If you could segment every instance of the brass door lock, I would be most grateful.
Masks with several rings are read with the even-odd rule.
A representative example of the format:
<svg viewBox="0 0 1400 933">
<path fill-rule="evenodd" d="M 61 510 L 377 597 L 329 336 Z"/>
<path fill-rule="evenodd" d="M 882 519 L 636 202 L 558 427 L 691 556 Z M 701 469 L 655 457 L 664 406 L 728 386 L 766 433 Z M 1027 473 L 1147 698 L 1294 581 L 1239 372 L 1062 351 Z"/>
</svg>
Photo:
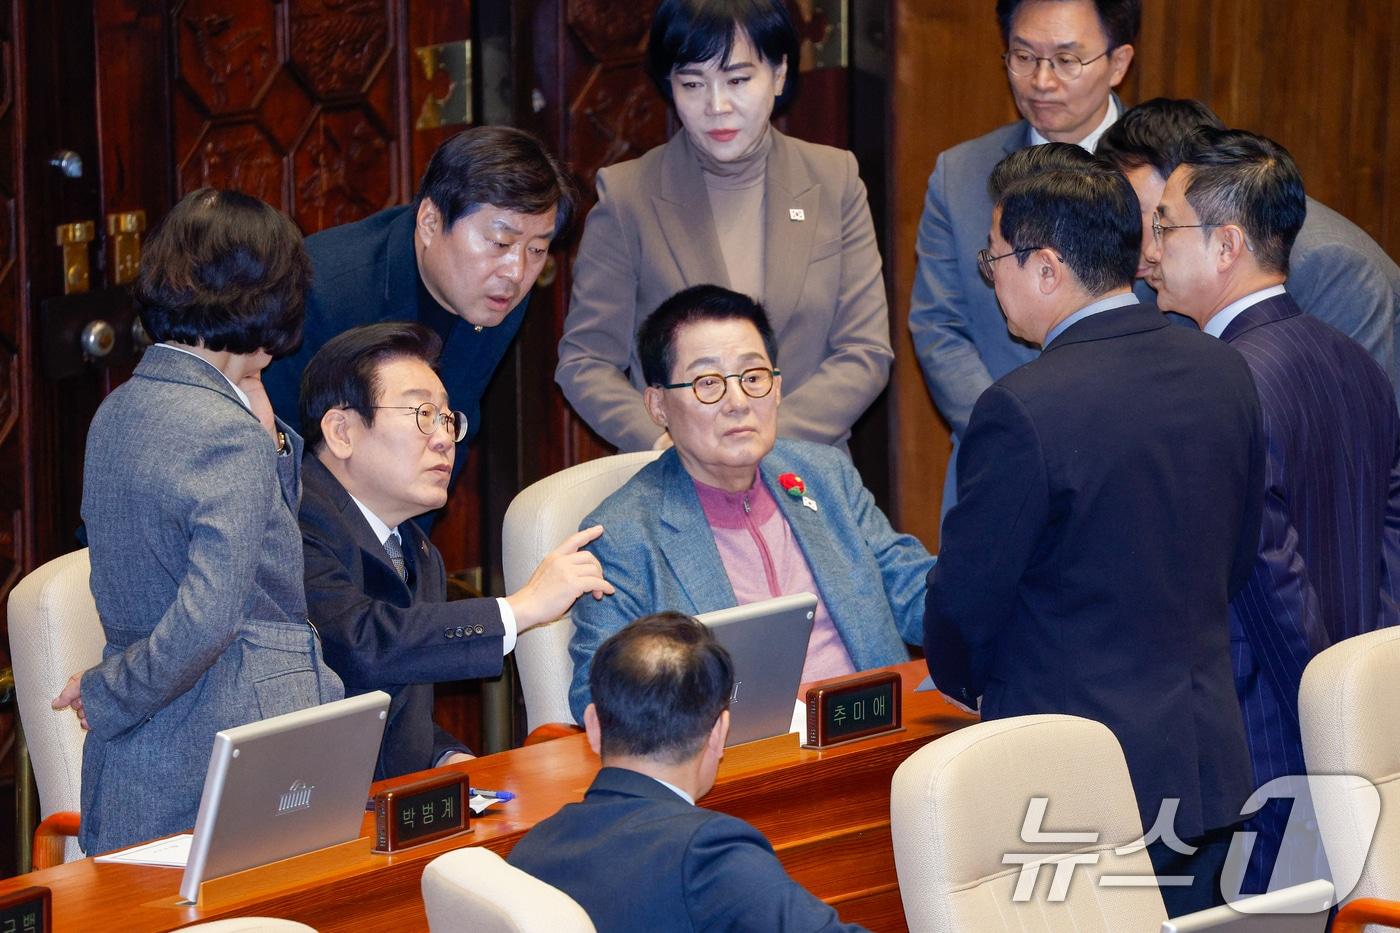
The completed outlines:
<svg viewBox="0 0 1400 933">
<path fill-rule="evenodd" d="M 73 223 L 61 224 L 56 229 L 57 245 L 61 246 L 64 272 L 64 294 L 88 292 L 90 285 L 90 271 L 88 246 L 94 238 L 95 226 L 91 220 Z"/>
</svg>

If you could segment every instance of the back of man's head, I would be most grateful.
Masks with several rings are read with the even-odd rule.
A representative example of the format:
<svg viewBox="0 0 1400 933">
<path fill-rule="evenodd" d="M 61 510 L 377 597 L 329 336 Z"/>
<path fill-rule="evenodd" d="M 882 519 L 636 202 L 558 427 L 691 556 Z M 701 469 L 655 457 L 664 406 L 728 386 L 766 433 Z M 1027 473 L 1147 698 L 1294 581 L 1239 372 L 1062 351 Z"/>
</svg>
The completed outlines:
<svg viewBox="0 0 1400 933">
<path fill-rule="evenodd" d="M 1108 51 L 1134 42 L 1141 23 L 1141 0 L 1091 0 L 1109 43 Z M 1023 5 L 1033 2 L 1072 2 L 1072 0 L 996 0 L 996 14 L 1004 42 L 1008 42 L 1013 20 L 1017 12 Z"/>
<path fill-rule="evenodd" d="M 451 137 L 433 153 L 420 183 L 417 198 L 431 200 L 440 212 L 447 227 L 483 205 L 529 215 L 544 214 L 556 206 L 555 232 L 557 240 L 567 229 L 577 205 L 578 194 L 565 168 L 537 137 L 523 130 L 498 125 L 472 128 Z"/>
<path fill-rule="evenodd" d="M 1287 150 L 1268 138 L 1242 130 L 1203 127 L 1194 131 L 1181 146 L 1180 165 L 1191 171 L 1183 193 L 1203 225 L 1237 224 L 1243 229 L 1249 250 L 1262 270 L 1288 275 L 1290 251 L 1306 216 L 1306 197 L 1300 172 Z"/>
<path fill-rule="evenodd" d="M 1060 143 L 1050 143 L 1045 145 L 1028 146 L 1009 155 L 995 165 L 988 179 L 988 189 L 993 202 L 999 201 L 1003 193 L 1016 182 L 1057 170 L 1075 171 L 1094 167 L 1096 157 L 1079 145 Z"/>
<path fill-rule="evenodd" d="M 679 764 L 699 754 L 716 721 L 728 705 L 733 686 L 733 666 L 728 654 L 704 625 L 682 613 L 664 612 L 642 618 L 609 637 L 594 654 L 589 681 L 601 737 L 601 756 L 605 762 L 615 757 L 648 758 L 664 764 Z"/>
<path fill-rule="evenodd" d="M 1100 138 L 1095 154 L 1108 161 L 1121 171 L 1126 172 L 1145 165 L 1154 169 L 1164 182 L 1179 162 L 1181 147 L 1191 133 L 1201 127 L 1223 128 L 1223 124 L 1213 111 L 1202 102 L 1192 99 L 1171 99 L 1159 97 L 1138 104 L 1125 111 Z"/>
<path fill-rule="evenodd" d="M 1073 144 L 1050 143 L 1009 154 L 995 169 L 1001 236 L 1017 253 L 1014 260 L 1023 265 L 1029 253 L 1045 247 L 1056 251 L 1089 297 L 1099 296 L 1131 285 L 1136 271 L 1142 232 L 1137 196 L 1122 173 Z"/>
<path fill-rule="evenodd" d="M 318 451 L 323 443 L 322 420 L 327 411 L 338 408 L 354 410 L 367 425 L 373 425 L 380 390 L 378 371 L 381 365 L 393 359 L 412 357 L 436 369 L 442 340 L 430 329 L 418 323 L 390 321 L 353 328 L 332 338 L 309 361 L 303 373 L 299 403 L 302 431 L 307 451 Z"/>
</svg>

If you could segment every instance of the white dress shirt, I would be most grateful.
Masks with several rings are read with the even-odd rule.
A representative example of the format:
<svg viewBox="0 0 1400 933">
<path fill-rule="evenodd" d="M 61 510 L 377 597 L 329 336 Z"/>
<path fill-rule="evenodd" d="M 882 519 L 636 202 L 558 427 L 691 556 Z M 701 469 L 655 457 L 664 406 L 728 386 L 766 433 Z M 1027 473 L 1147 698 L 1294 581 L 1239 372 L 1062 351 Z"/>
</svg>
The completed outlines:
<svg viewBox="0 0 1400 933">
<path fill-rule="evenodd" d="M 1219 338 L 1231 322 L 1240 314 L 1251 307 L 1269 298 L 1286 293 L 1285 285 L 1279 284 L 1249 294 L 1233 302 L 1210 318 L 1202 329 L 1207 334 Z"/>
</svg>

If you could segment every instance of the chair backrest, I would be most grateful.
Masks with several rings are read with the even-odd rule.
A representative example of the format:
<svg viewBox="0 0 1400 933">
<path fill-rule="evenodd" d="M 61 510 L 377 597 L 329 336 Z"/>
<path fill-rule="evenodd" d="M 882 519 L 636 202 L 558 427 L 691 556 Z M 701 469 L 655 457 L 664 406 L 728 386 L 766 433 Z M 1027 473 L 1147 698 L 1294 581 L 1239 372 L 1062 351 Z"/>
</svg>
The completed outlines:
<svg viewBox="0 0 1400 933">
<path fill-rule="evenodd" d="M 1166 915 L 1157 886 L 1100 886 L 1104 876 L 1152 878 L 1153 870 L 1145 848 L 1119 856 L 1113 849 L 1129 845 L 1143 835 L 1137 805 L 1121 748 L 1110 730 L 1100 723 L 1071 716 L 1033 715 L 976 724 L 935 740 L 911 756 L 894 773 L 891 795 L 891 825 L 898 880 L 910 933 L 966 931 L 1099 931 L 1157 933 Z M 1017 896 L 1018 881 L 1035 871 L 1035 887 L 1025 899 Z M 1030 842 L 1035 832 L 1080 835 L 1076 838 Z M 1058 869 L 1069 885 L 1058 902 L 1053 879 Z M 1041 865 L 1030 867 L 1003 859 L 1007 856 Z M 1047 801 L 1037 817 L 1035 799 Z"/>
<path fill-rule="evenodd" d="M 8 602 L 9 637 L 19 713 L 31 757 L 43 818 L 60 811 L 78 812 L 80 805 L 82 751 L 85 736 L 72 710 L 54 711 L 50 704 L 73 674 L 99 664 L 106 640 L 89 586 L 89 557 L 86 548 L 57 558 L 29 573 L 11 592 Z M 66 859 L 82 858 L 75 839 L 67 843 Z"/>
<path fill-rule="evenodd" d="M 583 519 L 638 471 L 660 455 L 656 450 L 605 457 L 573 466 L 532 484 L 515 497 L 506 513 L 503 526 L 503 571 L 506 590 L 512 593 L 524 584 L 544 557 L 578 528 Z M 528 731 L 550 722 L 574 723 L 567 698 L 574 669 L 567 650 L 574 628 L 568 614 L 556 621 L 521 634 L 514 652 L 526 706 Z"/>
<path fill-rule="evenodd" d="M 562 891 L 508 864 L 490 849 L 470 847 L 450 852 L 433 859 L 424 870 L 421 885 L 430 933 L 593 933 L 595 927 L 582 907 Z"/>
<path fill-rule="evenodd" d="M 299 922 L 279 918 L 261 917 L 242 917 L 212 921 L 179 928 L 185 933 L 196 931 L 203 933 L 317 933 L 315 928 Z"/>
<path fill-rule="evenodd" d="M 1314 657 L 1305 670 L 1299 692 L 1300 724 L 1308 773 L 1314 775 L 1352 775 L 1361 779 L 1347 787 L 1345 782 L 1311 783 L 1313 802 L 1329 865 L 1342 896 L 1347 878 L 1360 877 L 1357 885 L 1343 900 L 1365 897 L 1400 899 L 1400 715 L 1400 627 L 1390 627 L 1343 640 Z M 1379 821 L 1370 837 L 1376 799 L 1372 784 L 1379 793 Z"/>
</svg>

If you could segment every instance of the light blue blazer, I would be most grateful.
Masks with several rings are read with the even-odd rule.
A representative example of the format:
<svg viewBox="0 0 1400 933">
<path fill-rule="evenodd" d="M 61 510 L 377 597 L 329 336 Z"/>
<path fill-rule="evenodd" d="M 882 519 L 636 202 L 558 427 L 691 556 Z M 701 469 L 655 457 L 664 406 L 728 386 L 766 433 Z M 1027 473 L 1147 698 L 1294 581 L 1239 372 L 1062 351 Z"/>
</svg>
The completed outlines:
<svg viewBox="0 0 1400 933">
<path fill-rule="evenodd" d="M 341 698 L 342 682 L 323 662 L 317 635 L 306 618 L 301 537 L 296 516 L 300 493 L 300 438 L 287 431 L 295 449 L 279 458 L 267 433 L 216 369 L 192 355 L 159 346 L 147 350 L 131 378 L 101 403 L 87 438 L 82 509 L 90 544 L 91 587 L 107 641 L 102 662 L 83 674 L 80 692 L 91 729 L 84 744 L 79 842 L 89 855 L 193 828 L 216 731 Z"/>
<path fill-rule="evenodd" d="M 921 644 L 926 578 L 935 560 L 915 537 L 895 532 L 847 457 L 830 446 L 779 438 L 773 451 L 759 463 L 761 477 L 778 503 L 804 555 L 831 618 L 858 671 L 909 660 L 906 644 Z M 673 448 L 645 467 L 582 522 L 582 528 L 602 523 L 605 533 L 590 546 L 617 592 L 599 601 L 586 596 L 575 603 L 572 615 L 576 630 L 569 646 L 575 672 L 570 693 L 571 710 L 579 723 L 590 698 L 588 680 L 592 657 L 604 639 L 638 618 L 664 609 L 694 614 L 736 606 L 737 601 L 692 481 Z M 818 509 L 813 511 L 779 487 L 778 476 L 788 472 L 799 474 Z"/>
</svg>

